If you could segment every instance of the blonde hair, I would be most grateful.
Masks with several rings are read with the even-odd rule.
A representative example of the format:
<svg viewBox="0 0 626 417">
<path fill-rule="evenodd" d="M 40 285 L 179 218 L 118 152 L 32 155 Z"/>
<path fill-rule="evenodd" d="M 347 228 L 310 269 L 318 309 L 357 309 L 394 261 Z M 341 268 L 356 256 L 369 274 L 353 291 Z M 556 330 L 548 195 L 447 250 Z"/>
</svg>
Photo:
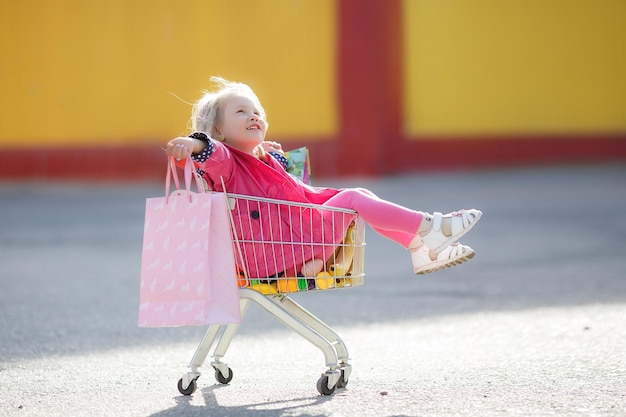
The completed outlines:
<svg viewBox="0 0 626 417">
<path fill-rule="evenodd" d="M 197 102 L 193 104 L 191 120 L 190 121 L 192 130 L 196 132 L 203 132 L 212 138 L 217 139 L 218 133 L 215 127 L 219 119 L 224 100 L 234 95 L 243 96 L 250 98 L 258 108 L 260 112 L 260 118 L 266 120 L 266 115 L 265 111 L 256 95 L 248 85 L 238 82 L 233 82 L 217 76 L 213 76 L 209 79 L 218 86 L 217 90 L 211 92 L 205 90 L 203 95 Z"/>
</svg>

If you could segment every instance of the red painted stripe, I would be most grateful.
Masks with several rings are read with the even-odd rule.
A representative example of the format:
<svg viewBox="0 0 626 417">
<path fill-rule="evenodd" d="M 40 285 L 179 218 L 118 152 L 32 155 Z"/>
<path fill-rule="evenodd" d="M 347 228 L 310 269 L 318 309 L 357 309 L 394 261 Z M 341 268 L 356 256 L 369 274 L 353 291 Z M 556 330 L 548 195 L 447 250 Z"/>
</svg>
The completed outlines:
<svg viewBox="0 0 626 417">
<path fill-rule="evenodd" d="M 0 150 L 0 178 L 43 179 L 114 180 L 140 180 L 164 178 L 166 162 L 165 154 L 158 146 L 132 147 L 77 148 L 73 146 L 69 148 L 60 148 L 6 149 Z"/>
<path fill-rule="evenodd" d="M 615 162 L 626 163 L 626 134 L 594 135 L 572 137 L 566 136 L 479 138 L 456 137 L 405 141 L 391 172 L 396 173 L 423 171 L 510 167 L 556 164 Z M 61 179 L 75 179 L 109 181 L 163 181 L 165 173 L 165 157 L 159 146 L 138 148 L 42 149 L 13 149 L 0 151 L 0 179 L 27 179 L 38 180 Z M 354 172 L 344 169 L 340 172 L 335 168 L 343 163 L 332 156 L 337 154 L 339 140 L 311 142 L 304 140 L 287 143 L 289 149 L 307 145 L 310 149 L 314 180 L 342 175 L 374 175 L 362 170 Z"/>
<path fill-rule="evenodd" d="M 399 133 L 401 66 L 401 27 L 400 0 L 340 0 L 339 5 L 339 52 L 337 73 L 339 90 L 340 136 L 338 146 L 339 156 L 337 174 L 362 175 L 377 175 L 389 172 L 388 157 L 398 151 Z"/>
<path fill-rule="evenodd" d="M 151 180 L 162 181 L 165 175 L 166 157 L 158 145 L 147 145 L 140 147 L 134 146 L 106 147 L 88 147 L 80 148 L 72 147 L 0 149 L 0 179 L 30 179 L 34 180 L 59 179 L 93 180 L 102 181 L 140 181 Z M 285 149 L 294 149 L 304 146 L 309 147 L 313 173 L 317 176 L 321 173 L 327 177 L 337 176 L 337 141 L 326 138 L 308 138 L 308 139 L 283 141 L 278 138 L 271 138 L 282 142 Z M 168 139 L 162 139 L 164 144 Z"/>
<path fill-rule="evenodd" d="M 626 133 L 610 134 L 571 135 L 517 136 L 507 135 L 500 137 L 471 137 L 421 138 L 405 142 L 395 172 L 403 172 L 437 170 L 512 167 L 535 165 L 616 162 L 626 162 Z"/>
</svg>

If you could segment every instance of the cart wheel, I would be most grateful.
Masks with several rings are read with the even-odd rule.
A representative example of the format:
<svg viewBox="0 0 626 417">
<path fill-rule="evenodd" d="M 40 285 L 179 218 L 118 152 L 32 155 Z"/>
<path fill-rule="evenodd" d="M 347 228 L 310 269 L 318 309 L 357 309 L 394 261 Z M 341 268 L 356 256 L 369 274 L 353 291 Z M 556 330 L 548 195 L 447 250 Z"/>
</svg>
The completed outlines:
<svg viewBox="0 0 626 417">
<path fill-rule="evenodd" d="M 232 368 L 228 368 L 228 375 L 224 377 L 217 367 L 215 370 L 215 377 L 217 381 L 221 384 L 227 384 L 231 381 L 233 377 L 233 373 L 231 369 Z"/>
<path fill-rule="evenodd" d="M 182 377 L 178 382 L 178 389 L 180 393 L 186 396 L 192 395 L 196 390 L 197 386 L 196 380 L 195 379 L 191 381 L 190 385 L 185 389 L 184 390 L 182 385 L 183 383 Z"/>
<path fill-rule="evenodd" d="M 343 369 L 341 371 L 341 375 L 336 385 L 336 388 L 345 388 L 347 385 L 349 381 L 345 379 L 345 373 Z"/>
<path fill-rule="evenodd" d="M 322 395 L 332 395 L 336 389 L 336 385 L 329 389 L 328 386 L 328 377 L 326 376 L 322 376 L 317 382 L 317 388 L 318 392 Z"/>
</svg>

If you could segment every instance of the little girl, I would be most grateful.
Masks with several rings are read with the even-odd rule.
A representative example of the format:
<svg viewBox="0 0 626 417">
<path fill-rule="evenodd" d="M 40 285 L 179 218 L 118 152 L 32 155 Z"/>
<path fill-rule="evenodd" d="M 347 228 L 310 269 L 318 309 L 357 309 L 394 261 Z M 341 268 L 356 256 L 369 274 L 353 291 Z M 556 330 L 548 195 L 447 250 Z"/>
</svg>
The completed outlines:
<svg viewBox="0 0 626 417">
<path fill-rule="evenodd" d="M 304 203 L 316 204 L 353 210 L 378 233 L 410 250 L 415 274 L 423 274 L 460 264 L 472 258 L 475 253 L 471 247 L 455 243 L 478 222 L 482 214 L 478 209 L 464 210 L 443 215 L 439 213 L 430 214 L 412 210 L 382 199 L 366 189 L 360 188 L 338 189 L 310 186 L 299 181 L 286 172 L 286 163 L 280 143 L 264 141 L 268 125 L 265 112 L 258 98 L 249 86 L 217 77 L 211 77 L 219 87 L 215 92 L 207 92 L 193 105 L 191 122 L 193 133 L 187 137 L 178 137 L 168 142 L 166 149 L 167 154 L 181 160 L 191 156 L 196 164 L 198 173 L 207 183 L 212 190 L 223 191 L 223 183 L 227 192 Z"/>
</svg>

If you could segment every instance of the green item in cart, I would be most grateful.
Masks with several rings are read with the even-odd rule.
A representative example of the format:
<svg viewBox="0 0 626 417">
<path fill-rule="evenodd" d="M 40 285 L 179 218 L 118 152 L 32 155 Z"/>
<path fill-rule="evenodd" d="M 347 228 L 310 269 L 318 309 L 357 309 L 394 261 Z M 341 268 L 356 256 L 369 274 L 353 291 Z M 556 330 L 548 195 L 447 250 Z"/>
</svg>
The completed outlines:
<svg viewBox="0 0 626 417">
<path fill-rule="evenodd" d="M 284 155 L 287 160 L 287 172 L 309 186 L 311 183 L 309 152 L 306 147 L 301 147 L 284 153 Z"/>
</svg>

